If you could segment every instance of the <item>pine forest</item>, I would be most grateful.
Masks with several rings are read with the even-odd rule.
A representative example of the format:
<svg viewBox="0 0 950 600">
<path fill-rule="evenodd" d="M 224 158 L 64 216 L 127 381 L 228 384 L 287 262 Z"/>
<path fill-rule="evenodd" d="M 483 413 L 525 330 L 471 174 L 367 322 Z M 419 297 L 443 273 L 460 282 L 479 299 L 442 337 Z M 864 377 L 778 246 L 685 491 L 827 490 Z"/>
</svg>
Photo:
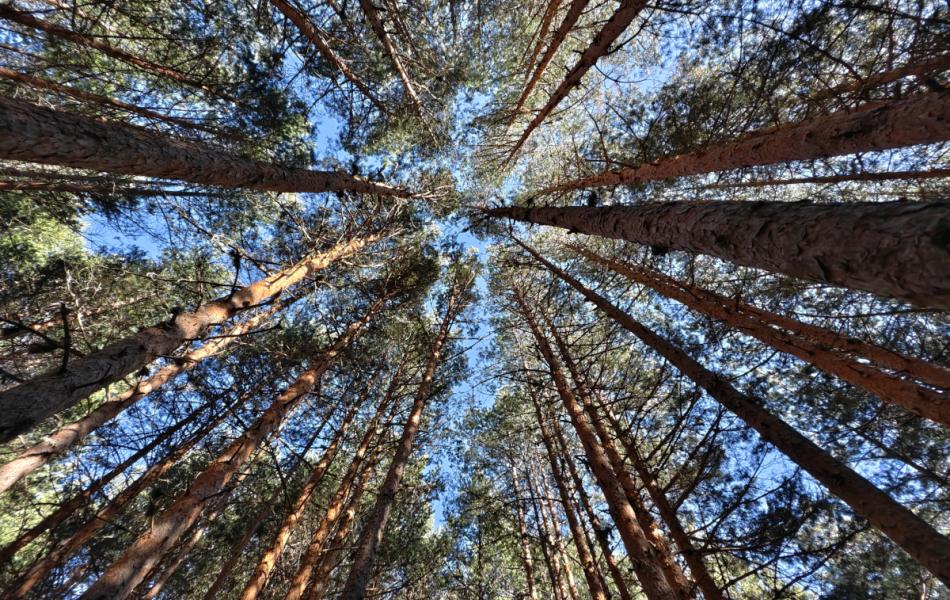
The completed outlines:
<svg viewBox="0 0 950 600">
<path fill-rule="evenodd" d="M 0 599 L 149 600 L 950 600 L 950 4 L 942 0 L 268 0 L 0 0 Z"/>
</svg>

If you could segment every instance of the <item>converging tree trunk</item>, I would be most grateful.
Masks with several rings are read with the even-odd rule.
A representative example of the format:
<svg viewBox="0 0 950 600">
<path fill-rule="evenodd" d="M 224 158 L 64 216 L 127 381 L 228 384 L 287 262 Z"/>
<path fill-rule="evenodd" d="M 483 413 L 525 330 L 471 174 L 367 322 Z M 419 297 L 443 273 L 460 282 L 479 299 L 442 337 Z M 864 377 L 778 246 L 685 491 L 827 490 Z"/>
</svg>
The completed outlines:
<svg viewBox="0 0 950 600">
<path fill-rule="evenodd" d="M 950 234 L 950 202 L 816 204 L 804 202 L 656 202 L 630 206 L 588 207 L 506 207 L 486 210 L 489 216 L 560 227 L 573 232 L 635 242 L 664 250 L 669 249 L 708 255 L 734 263 L 803 279 L 871 292 L 882 296 L 898 298 L 920 306 L 950 308 L 950 246 L 945 242 Z M 840 244 L 841 232 L 848 232 L 848 244 Z"/>
<path fill-rule="evenodd" d="M 197 184 L 278 192 L 312 193 L 341 191 L 407 198 L 412 195 L 408 191 L 359 178 L 340 171 L 320 171 L 282 166 L 232 154 L 193 142 L 184 141 L 134 126 L 106 122 L 82 115 L 54 110 L 7 97 L 0 97 L 0 129 L 5 133 L 0 139 L 0 158 L 117 173 L 180 180 Z"/>
<path fill-rule="evenodd" d="M 797 357 L 885 400 L 945 425 L 950 425 L 950 401 L 945 390 L 950 389 L 950 370 L 915 358 L 906 357 L 877 346 L 837 335 L 830 331 L 800 323 L 793 323 L 789 331 L 782 326 L 793 319 L 786 319 L 693 285 L 677 281 L 661 273 L 604 257 L 584 248 L 572 246 L 575 251 L 592 261 L 623 275 L 632 281 L 648 286 L 664 296 L 675 300 L 704 315 L 720 320 L 778 350 Z M 830 349 L 807 337 L 799 335 L 795 331 L 812 331 L 816 336 L 829 341 Z M 872 363 L 878 356 L 893 373 L 883 370 Z M 907 376 L 918 376 L 929 385 L 916 384 Z M 853 358 L 841 352 L 845 349 L 855 349 L 857 357 Z"/>
<path fill-rule="evenodd" d="M 559 183 L 541 190 L 540 194 L 661 180 L 761 165 L 813 159 L 941 142 L 950 139 L 950 90 L 925 93 L 902 100 L 879 103 L 854 110 L 837 112 L 800 122 L 749 133 L 736 141 L 722 143 L 679 155 L 662 157 L 653 162 Z"/>
<path fill-rule="evenodd" d="M 314 253 L 293 265 L 226 296 L 204 304 L 194 311 L 177 313 L 170 321 L 154 325 L 76 360 L 71 360 L 65 370 L 59 369 L 0 393 L 0 404 L 5 408 L 0 415 L 0 443 L 8 441 L 20 433 L 30 430 L 44 419 L 68 408 L 97 391 L 142 368 L 158 357 L 169 357 L 185 342 L 202 338 L 211 327 L 222 323 L 239 312 L 256 306 L 344 257 L 353 255 L 382 236 L 373 234 L 347 240 L 326 251 Z"/>
<path fill-rule="evenodd" d="M 950 541 L 922 519 L 776 416 L 766 410 L 759 401 L 738 391 L 726 378 L 707 369 L 671 343 L 640 323 L 560 269 L 533 251 L 536 259 L 558 277 L 575 289 L 619 324 L 640 339 L 706 391 L 713 398 L 744 421 L 747 425 L 817 480 L 852 509 L 859 517 L 864 518 L 943 582 L 950 584 Z"/>
<path fill-rule="evenodd" d="M 309 367 L 284 391 L 277 396 L 273 402 L 240 437 L 235 440 L 212 464 L 196 477 L 187 490 L 170 506 L 154 520 L 151 528 L 137 539 L 102 575 L 82 596 L 83 600 L 121 599 L 127 597 L 144 578 L 165 552 L 179 540 L 197 519 L 209 500 L 221 492 L 266 436 L 277 429 L 289 412 L 298 406 L 337 357 L 362 331 L 388 298 L 384 295 L 372 304 L 361 318 L 350 325 L 328 348 L 313 357 Z"/>
<path fill-rule="evenodd" d="M 510 469 L 515 510 L 521 556 L 527 587 L 527 597 L 531 600 L 538 600 L 534 575 L 534 565 L 528 533 L 526 527 L 526 519 L 522 503 L 523 498 L 513 457 L 510 460 Z"/>
<path fill-rule="evenodd" d="M 422 102 L 400 57 L 386 29 L 372 0 L 358 0 L 367 21 L 389 57 L 402 83 L 407 94 L 410 98 L 414 108 L 421 117 L 425 112 Z"/>
</svg>

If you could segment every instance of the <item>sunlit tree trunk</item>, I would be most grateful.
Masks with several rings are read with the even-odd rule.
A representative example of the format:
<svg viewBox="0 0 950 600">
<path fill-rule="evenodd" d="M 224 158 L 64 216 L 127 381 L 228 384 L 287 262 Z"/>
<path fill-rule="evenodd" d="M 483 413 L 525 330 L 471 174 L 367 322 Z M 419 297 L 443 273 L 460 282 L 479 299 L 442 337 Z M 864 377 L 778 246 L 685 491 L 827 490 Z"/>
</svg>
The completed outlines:
<svg viewBox="0 0 950 600">
<path fill-rule="evenodd" d="M 549 429 L 545 422 L 545 418 L 537 401 L 532 392 L 531 396 L 543 443 L 547 452 L 551 470 L 574 542 L 585 578 L 587 582 L 591 598 L 606 600 L 607 594 L 600 581 L 599 570 L 587 540 L 582 526 L 572 508 L 572 502 L 563 473 L 558 462 L 559 455 L 554 447 Z"/>
<path fill-rule="evenodd" d="M 811 281 L 832 284 L 901 299 L 921 306 L 950 307 L 950 248 L 944 243 L 950 223 L 950 202 L 909 203 L 901 202 L 824 204 L 801 202 L 653 202 L 630 206 L 586 207 L 506 207 L 487 210 L 488 215 L 565 228 L 572 232 L 625 240 L 658 248 L 705 254 L 730 262 Z M 842 230 L 849 232 L 848 244 L 839 243 Z"/>
<path fill-rule="evenodd" d="M 453 284 L 446 305 L 445 312 L 429 351 L 421 381 L 415 395 L 412 407 L 383 484 L 380 489 L 370 517 L 360 535 L 350 572 L 339 597 L 344 600 L 363 600 L 371 575 L 376 552 L 381 541 L 419 428 L 423 412 L 431 394 L 436 370 L 442 360 L 442 350 L 449 336 L 452 325 L 464 305 L 463 297 L 472 281 L 468 275 L 460 275 Z"/>
<path fill-rule="evenodd" d="M 545 517 L 542 511 L 542 492 L 536 487 L 530 462 L 525 465 L 525 478 L 531 502 L 532 511 L 535 521 L 542 553 L 544 557 L 553 593 L 558 600 L 570 600 L 561 569 L 560 556 L 555 545 Z"/>
<path fill-rule="evenodd" d="M 907 64 L 900 67 L 886 70 L 870 76 L 862 80 L 844 83 L 822 90 L 813 95 L 811 99 L 824 99 L 840 97 L 855 92 L 860 92 L 889 83 L 907 77 L 925 75 L 950 70 L 950 53 L 941 55 Z"/>
<path fill-rule="evenodd" d="M 662 157 L 650 163 L 628 167 L 554 185 L 544 189 L 539 193 L 549 193 L 661 180 L 748 167 L 811 159 L 942 142 L 950 138 L 950 91 L 922 93 L 907 99 L 875 104 L 848 111 L 842 111 L 800 122 L 749 133 L 736 141 L 703 148 L 681 155 Z"/>
<path fill-rule="evenodd" d="M 213 327 L 223 323 L 241 311 L 257 306 L 340 259 L 357 253 L 380 238 L 378 234 L 348 239 L 325 251 L 312 254 L 295 264 L 242 288 L 227 296 L 205 303 L 192 312 L 182 312 L 174 315 L 170 321 L 154 325 L 69 363 L 64 372 L 54 371 L 0 393 L 0 403 L 5 409 L 0 415 L 0 442 L 7 441 L 16 435 L 34 427 L 44 419 L 70 407 L 94 392 L 144 367 L 156 358 L 170 356 L 189 340 L 201 339 Z M 167 369 L 162 377 L 172 377 L 172 371 Z M 76 439 L 71 433 L 67 437 L 74 443 Z M 109 405 L 114 409 L 121 405 Z M 217 344 L 211 348 L 224 347 Z"/>
<path fill-rule="evenodd" d="M 945 390 L 950 388 L 950 370 L 915 358 L 905 357 L 882 348 L 838 335 L 830 331 L 796 322 L 686 283 L 679 282 L 663 274 L 603 257 L 581 247 L 572 247 L 586 258 L 615 271 L 633 281 L 650 287 L 664 296 L 675 300 L 704 315 L 718 319 L 780 351 L 793 355 L 850 383 L 877 395 L 884 400 L 946 425 L 950 425 L 950 401 Z M 826 342 L 830 348 L 797 334 L 796 331 L 811 332 Z M 878 357 L 883 358 L 884 366 L 897 372 L 891 374 L 867 363 Z M 918 377 L 937 389 L 906 380 L 907 375 Z M 858 349 L 857 358 L 852 358 L 836 349 Z M 783 327 L 791 321 L 790 332 Z"/>
<path fill-rule="evenodd" d="M 616 307 L 605 298 L 587 288 L 577 280 L 533 251 L 534 257 L 558 277 L 576 289 L 588 300 L 662 356 L 703 389 L 720 404 L 741 418 L 747 425 L 817 480 L 852 509 L 860 517 L 865 519 L 939 579 L 950 584 L 950 539 L 942 535 L 929 524 L 776 416 L 766 410 L 757 400 L 738 391 L 726 378 L 707 369 L 678 348 Z"/>
<path fill-rule="evenodd" d="M 83 418 L 62 426 L 39 442 L 19 454 L 12 460 L 0 467 L 0 494 L 56 456 L 60 455 L 77 444 L 91 432 L 115 417 L 142 398 L 157 390 L 180 374 L 191 370 L 201 361 L 220 353 L 243 335 L 262 325 L 275 314 L 288 305 L 284 302 L 276 301 L 271 308 L 235 325 L 222 337 L 210 341 L 161 367 L 156 373 L 139 382 L 124 392 L 103 403 Z"/>
<path fill-rule="evenodd" d="M 180 140 L 138 127 L 116 123 L 107 123 L 90 117 L 54 110 L 6 97 L 0 97 L 0 129 L 6 133 L 0 139 L 0 158 L 109 172 L 180 180 L 198 184 L 279 192 L 320 192 L 343 191 L 409 198 L 411 194 L 407 191 L 355 177 L 341 171 L 319 171 L 287 167 L 230 154 L 211 147 Z"/>
<path fill-rule="evenodd" d="M 579 600 L 579 594 L 572 567 L 572 561 L 569 555 L 564 538 L 561 534 L 561 522 L 553 505 L 550 490 L 548 486 L 545 473 L 538 468 L 532 468 L 537 481 L 537 487 L 540 493 L 540 500 L 543 518 L 547 520 L 563 573 L 568 593 L 568 597 L 572 600 Z"/>
<path fill-rule="evenodd" d="M 531 600 L 537 600 L 537 594 L 534 573 L 534 564 L 526 524 L 526 520 L 522 503 L 523 498 L 513 457 L 510 461 L 510 469 L 515 510 L 515 514 L 518 530 L 521 558 L 524 569 L 527 588 L 527 597 Z"/>
<path fill-rule="evenodd" d="M 273 402 L 244 433 L 233 442 L 212 464 L 196 477 L 186 492 L 154 520 L 151 528 L 137 539 L 103 574 L 82 596 L 83 600 L 121 599 L 127 597 L 168 549 L 175 544 L 195 521 L 210 499 L 220 493 L 267 435 L 276 430 L 290 411 L 297 407 L 340 353 L 359 335 L 386 300 L 385 296 L 372 304 L 361 318 L 350 325 L 327 349 L 314 356 L 309 367 L 284 391 L 277 396 Z"/>
<path fill-rule="evenodd" d="M 644 592 L 650 600 L 674 600 L 678 597 L 665 578 L 657 551 L 647 539 L 606 455 L 562 371 L 560 363 L 542 332 L 531 310 L 519 291 L 515 290 L 514 297 L 522 316 L 529 326 L 536 341 L 537 346 L 550 370 L 563 404 L 581 441 L 592 470 L 604 494 Z"/>
<path fill-rule="evenodd" d="M 839 175 L 807 177 L 780 179 L 771 179 L 717 183 L 702 186 L 698 189 L 755 188 L 773 186 L 809 184 L 828 184 L 858 181 L 875 181 L 918 180 L 950 177 L 950 169 L 942 169 L 938 168 L 924 171 L 898 171 L 871 173 L 856 173 Z"/>
<path fill-rule="evenodd" d="M 371 28 L 379 40 L 394 66 L 407 94 L 410 98 L 416 111 L 420 115 L 424 115 L 424 107 L 412 81 L 396 50 L 392 41 L 386 30 L 377 10 L 373 4 L 372 0 L 359 0 L 360 6 Z"/>
</svg>

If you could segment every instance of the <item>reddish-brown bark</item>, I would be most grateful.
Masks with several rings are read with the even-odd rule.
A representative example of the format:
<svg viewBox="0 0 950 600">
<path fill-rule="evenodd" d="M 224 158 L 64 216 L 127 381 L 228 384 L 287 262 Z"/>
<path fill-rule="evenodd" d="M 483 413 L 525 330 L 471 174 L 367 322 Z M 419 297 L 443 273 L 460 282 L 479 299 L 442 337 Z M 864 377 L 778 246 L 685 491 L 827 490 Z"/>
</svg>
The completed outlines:
<svg viewBox="0 0 950 600">
<path fill-rule="evenodd" d="M 718 144 L 680 155 L 663 157 L 650 163 L 621 169 L 565 182 L 543 189 L 540 194 L 580 189 L 638 183 L 736 169 L 745 167 L 811 159 L 941 142 L 950 139 L 950 91 L 922 93 L 910 98 L 817 117 L 802 122 L 751 133 L 735 141 Z"/>
<path fill-rule="evenodd" d="M 379 239 L 378 234 L 345 241 L 326 251 L 313 254 L 291 266 L 226 296 L 204 304 L 193 312 L 183 312 L 174 316 L 171 321 L 155 325 L 76 360 L 71 360 L 65 372 L 54 371 L 0 393 L 0 402 L 5 409 L 0 416 L 0 443 L 37 425 L 44 419 L 70 407 L 100 389 L 142 368 L 156 358 L 170 356 L 187 341 L 202 338 L 211 327 L 222 323 L 239 312 L 253 307 L 282 292 L 339 259 L 353 254 Z"/>
<path fill-rule="evenodd" d="M 950 540 L 918 516 L 843 463 L 822 449 L 775 415 L 767 411 L 759 401 L 738 391 L 726 378 L 705 368 L 680 349 L 622 311 L 605 298 L 587 288 L 576 279 L 535 253 L 535 258 L 559 278 L 566 282 L 620 325 L 632 333 L 706 391 L 723 406 L 738 416 L 751 428 L 842 500 L 859 516 L 883 533 L 941 581 L 950 584 Z"/>
<path fill-rule="evenodd" d="M 258 327 L 288 304 L 277 301 L 271 308 L 232 327 L 224 336 L 208 342 L 200 347 L 165 365 L 154 374 L 136 384 L 124 392 L 103 403 L 81 419 L 64 425 L 5 464 L 0 469 L 0 493 L 7 490 L 24 477 L 75 445 L 92 431 L 117 416 L 140 399 L 157 390 L 180 374 L 194 368 L 200 361 L 218 354 L 244 334 Z"/>
<path fill-rule="evenodd" d="M 599 59 L 607 54 L 611 45 L 626 29 L 647 3 L 643 0 L 621 0 L 620 4 L 602 29 L 597 33 L 589 46 L 582 54 L 578 62 L 568 73 L 555 91 L 524 131 L 509 155 L 509 160 L 517 153 L 531 134 L 575 87 L 579 86 L 585 74 L 596 64 Z"/>
<path fill-rule="evenodd" d="M 856 386 L 875 394 L 885 401 L 905 408 L 944 425 L 950 425 L 950 399 L 946 396 L 950 386 L 950 370 L 916 359 L 902 356 L 879 347 L 838 336 L 830 331 L 799 323 L 794 326 L 797 331 L 813 331 L 829 342 L 830 349 L 814 341 L 782 328 L 785 322 L 792 321 L 698 287 L 677 281 L 660 273 L 604 257 L 583 248 L 571 247 L 590 260 L 615 271 L 636 282 L 650 287 L 661 294 L 684 304 L 693 310 L 710 317 L 718 319 L 780 351 L 797 357 Z M 853 358 L 836 349 L 846 347 L 860 348 L 866 350 Z M 884 358 L 887 367 L 896 371 L 890 374 L 867 360 L 874 361 L 877 356 Z M 923 374 L 922 379 L 933 387 L 917 384 L 906 377 L 915 373 Z"/>
<path fill-rule="evenodd" d="M 89 117 L 50 109 L 7 97 L 0 97 L 0 129 L 6 133 L 0 139 L 0 158 L 109 172 L 180 180 L 198 184 L 279 192 L 322 192 L 343 191 L 401 197 L 411 197 L 408 191 L 355 177 L 341 171 L 319 171 L 288 167 L 235 155 L 201 144 L 177 139 L 152 131 L 128 125 L 106 122 Z"/>
<path fill-rule="evenodd" d="M 405 91 L 412 101 L 414 108 L 420 116 L 425 112 L 422 102 L 401 60 L 372 0 L 359 0 L 360 6 L 371 28 L 382 45 L 403 84 Z"/>
<path fill-rule="evenodd" d="M 609 506 L 611 514 L 634 566 L 635 571 L 645 593 L 650 600 L 679 600 L 677 595 L 666 580 L 656 548 L 648 541 L 606 455 L 562 371 L 561 364 L 540 328 L 529 306 L 519 291 L 515 289 L 514 298 L 519 308 L 519 312 L 532 331 L 537 347 L 548 366 L 560 397 L 584 448 L 588 461 Z"/>
<path fill-rule="evenodd" d="M 510 461 L 510 469 L 514 499 L 515 513 L 518 531 L 522 562 L 525 572 L 525 576 L 527 587 L 527 597 L 531 600 L 537 600 L 537 595 L 534 574 L 534 563 L 530 546 L 530 542 L 526 526 L 526 520 L 522 503 L 523 499 L 513 458 Z"/>
<path fill-rule="evenodd" d="M 157 562 L 189 529 L 210 500 L 220 493 L 265 438 L 277 429 L 289 412 L 297 407 L 336 358 L 362 331 L 387 300 L 385 296 L 372 304 L 361 318 L 353 323 L 325 350 L 314 356 L 309 367 L 284 391 L 277 396 L 272 403 L 245 432 L 227 447 L 211 465 L 198 475 L 186 491 L 168 508 L 154 519 L 151 528 L 137 539 L 102 575 L 82 596 L 83 600 L 121 599 L 128 596 Z"/>
<path fill-rule="evenodd" d="M 846 82 L 818 92 L 811 97 L 815 99 L 837 98 L 855 92 L 860 92 L 907 77 L 926 75 L 950 70 L 950 54 L 944 54 L 883 71 L 858 81 Z"/>
<path fill-rule="evenodd" d="M 827 283 L 902 299 L 921 306 L 950 307 L 950 247 L 946 242 L 950 233 L 950 202 L 903 203 L 899 202 L 830 204 L 771 202 L 653 202 L 632 206 L 585 207 L 506 207 L 486 210 L 490 216 L 565 228 L 572 232 L 625 240 L 654 247 L 710 255 L 730 262 L 816 282 Z M 840 244 L 841 232 L 848 232 L 848 244 Z"/>
<path fill-rule="evenodd" d="M 941 168 L 923 171 L 899 171 L 872 173 L 857 173 L 829 176 L 822 176 L 782 179 L 773 179 L 720 183 L 701 186 L 701 189 L 752 188 L 783 185 L 812 184 L 826 184 L 856 181 L 884 181 L 907 180 L 918 180 L 950 177 L 950 169 L 942 169 Z"/>
<path fill-rule="evenodd" d="M 560 558 L 545 516 L 542 511 L 541 502 L 541 492 L 536 488 L 533 475 L 533 469 L 529 461 L 525 466 L 525 475 L 532 511 L 536 525 L 539 541 L 554 595 L 557 600 L 569 600 L 568 591 L 563 579 Z"/>
</svg>

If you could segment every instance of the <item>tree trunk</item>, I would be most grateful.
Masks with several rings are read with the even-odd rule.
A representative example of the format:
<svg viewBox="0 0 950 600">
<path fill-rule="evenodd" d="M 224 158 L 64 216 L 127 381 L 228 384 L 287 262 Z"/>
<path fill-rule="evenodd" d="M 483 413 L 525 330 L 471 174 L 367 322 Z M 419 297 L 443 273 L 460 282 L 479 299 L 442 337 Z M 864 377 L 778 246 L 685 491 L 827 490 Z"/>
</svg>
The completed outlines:
<svg viewBox="0 0 950 600">
<path fill-rule="evenodd" d="M 243 533 L 227 554 L 228 558 L 218 571 L 216 578 L 203 597 L 204 600 L 214 600 L 219 597 L 218 592 L 230 576 L 235 566 L 243 555 L 247 546 L 265 520 L 269 517 L 280 500 L 283 490 L 282 486 L 278 486 L 267 500 L 262 503 L 260 508 Z M 315 430 L 292 466 L 287 471 L 293 472 L 304 458 L 319 437 L 335 411 L 329 409 Z"/>
<path fill-rule="evenodd" d="M 278 301 L 268 310 L 232 327 L 225 336 L 210 341 L 200 347 L 165 365 L 154 374 L 110 400 L 104 402 L 83 418 L 63 426 L 0 467 L 0 493 L 4 492 L 35 470 L 74 446 L 92 431 L 114 418 L 130 406 L 184 372 L 191 370 L 202 360 L 218 354 L 241 336 L 259 326 L 289 304 Z"/>
<path fill-rule="evenodd" d="M 595 599 L 607 600 L 607 594 L 600 581 L 598 568 L 590 547 L 587 543 L 585 533 L 582 526 L 572 508 L 572 501 L 566 485 L 565 479 L 558 462 L 558 454 L 554 448 L 551 436 L 536 398 L 531 394 L 543 443 L 547 452 L 552 474 L 563 506 L 568 525 L 572 535 L 584 575 L 587 582 L 591 598 Z"/>
<path fill-rule="evenodd" d="M 410 98 L 419 116 L 424 115 L 424 108 L 420 98 L 383 24 L 376 9 L 371 0 L 359 0 L 360 6 L 370 26 L 383 46 L 404 86 L 406 93 Z"/>
<path fill-rule="evenodd" d="M 340 596 L 341 600 L 363 600 L 371 575 L 376 552 L 384 534 L 386 525 L 402 480 L 403 474 L 413 447 L 414 440 L 420 426 L 422 414 L 431 393 L 436 370 L 442 359 L 442 349 L 448 338 L 452 324 L 465 304 L 462 297 L 466 294 L 472 279 L 467 276 L 458 276 L 452 287 L 443 318 L 431 347 L 420 384 L 415 395 L 412 407 L 383 484 L 380 489 L 370 517 L 360 536 L 351 569 Z"/>
<path fill-rule="evenodd" d="M 301 34 L 315 46 L 322 57 L 329 63 L 338 69 L 345 78 L 354 84 L 361 93 L 383 114 L 388 113 L 387 109 L 365 83 L 357 77 L 349 67 L 330 47 L 320 34 L 318 30 L 308 16 L 285 0 L 270 0 L 273 5 L 298 28 Z"/>
<path fill-rule="evenodd" d="M 610 47 L 626 29 L 646 4 L 645 0 L 621 0 L 620 4 L 602 29 L 596 34 L 589 47 L 585 49 L 576 65 L 570 70 L 548 101 L 535 116 L 514 146 L 508 157 L 509 161 L 520 149 L 531 134 L 568 95 L 574 88 L 579 86 L 584 76 L 597 62 L 600 58 L 608 54 Z"/>
<path fill-rule="evenodd" d="M 755 188 L 782 185 L 813 184 L 827 184 L 857 181 L 883 181 L 906 180 L 918 180 L 950 177 L 950 169 L 942 169 L 938 168 L 925 171 L 899 171 L 872 173 L 858 173 L 838 175 L 783 179 L 770 179 L 749 181 L 727 182 L 705 185 L 698 188 L 702 190 L 713 189 L 744 188 Z"/>
<path fill-rule="evenodd" d="M 556 420 L 553 423 L 553 429 L 561 451 L 562 455 L 566 457 L 565 461 L 572 479 L 574 487 L 578 494 L 581 504 L 594 531 L 594 536 L 597 540 L 615 586 L 622 600 L 633 600 L 632 596 L 626 583 L 626 579 L 613 558 L 608 531 L 593 508 L 575 464 L 569 455 L 568 445 Z"/>
<path fill-rule="evenodd" d="M 665 578 L 656 550 L 648 541 L 602 447 L 598 443 L 596 435 L 583 412 L 561 369 L 560 363 L 538 325 L 531 310 L 519 291 L 515 290 L 515 299 L 536 340 L 536 344 L 550 370 L 563 404 L 581 441 L 595 476 L 604 494 L 644 592 L 650 600 L 678 600 L 677 596 Z"/>
<path fill-rule="evenodd" d="M 525 473 L 526 481 L 532 504 L 532 510 L 538 532 L 538 536 L 548 572 L 553 594 L 557 600 L 570 600 L 567 589 L 563 580 L 559 556 L 546 520 L 542 511 L 541 500 L 542 492 L 535 487 L 531 464 L 527 462 Z"/>
<path fill-rule="evenodd" d="M 0 129 L 6 133 L 0 140 L 0 158 L 117 173 L 179 180 L 205 185 L 252 189 L 262 191 L 310 193 L 341 191 L 407 198 L 412 195 L 407 191 L 355 177 L 340 171 L 318 171 L 287 167 L 230 154 L 201 144 L 180 140 L 141 128 L 117 123 L 107 123 L 90 117 L 53 110 L 3 96 L 0 100 Z"/>
<path fill-rule="evenodd" d="M 299 567 L 284 598 L 288 600 L 300 600 L 306 591 L 314 569 L 326 547 L 331 530 L 337 525 L 345 510 L 347 497 L 350 493 L 356 479 L 364 469 L 370 446 L 375 439 L 380 438 L 396 414 L 394 410 L 385 426 L 379 428 L 379 420 L 388 406 L 391 395 L 387 394 L 387 399 L 381 402 L 372 420 L 368 425 L 336 492 L 329 502 L 325 513 L 313 535 L 306 551 L 301 559 Z M 389 390 L 394 390 L 397 378 L 395 378 Z"/>
<path fill-rule="evenodd" d="M 571 559 L 568 554 L 565 542 L 561 532 L 561 523 L 555 510 L 551 498 L 551 493 L 547 485 L 546 476 L 539 468 L 533 472 L 537 479 L 537 485 L 540 492 L 540 500 L 542 511 L 542 516 L 547 520 L 559 561 L 563 569 L 564 579 L 568 592 L 568 599 L 573 600 L 579 600 L 579 595 L 571 564 Z"/>
<path fill-rule="evenodd" d="M 950 53 L 934 57 L 895 68 L 886 70 L 855 82 L 843 83 L 818 92 L 812 96 L 812 99 L 838 98 L 849 93 L 860 92 L 910 76 L 918 76 L 950 70 Z"/>
<path fill-rule="evenodd" d="M 359 320 L 353 323 L 333 343 L 328 349 L 314 356 L 309 367 L 283 392 L 278 395 L 268 409 L 206 469 L 196 477 L 186 492 L 153 521 L 152 528 L 139 537 L 102 575 L 82 596 L 82 600 L 116 600 L 126 598 L 165 552 L 174 545 L 194 522 L 207 503 L 221 491 L 267 435 L 276 430 L 288 413 L 298 406 L 338 355 L 357 337 L 386 300 L 385 296 L 375 302 Z"/>
<path fill-rule="evenodd" d="M 329 250 L 311 255 L 291 266 L 226 296 L 204 304 L 192 312 L 183 312 L 173 316 L 171 321 L 154 325 L 76 360 L 70 361 L 65 372 L 54 371 L 0 393 L 0 403 L 5 409 L 0 415 L 0 443 L 34 427 L 44 419 L 69 408 L 98 390 L 142 368 L 158 357 L 169 357 L 186 341 L 202 338 L 212 326 L 221 324 L 239 312 L 255 306 L 330 265 L 341 258 L 352 255 L 379 239 L 378 234 L 341 242 Z"/>
<path fill-rule="evenodd" d="M 535 257 L 558 277 L 573 287 L 620 325 L 632 333 L 706 391 L 720 404 L 738 416 L 749 426 L 843 501 L 860 517 L 865 519 L 939 579 L 950 585 L 950 540 L 874 485 L 767 410 L 755 399 L 740 392 L 724 377 L 708 370 L 681 350 L 646 327 L 545 259 L 534 253 Z"/>
<path fill-rule="evenodd" d="M 620 169 L 557 184 L 544 189 L 540 193 L 548 193 L 662 180 L 762 165 L 812 159 L 942 142 L 950 139 L 950 91 L 922 93 L 907 99 L 874 104 L 853 110 L 837 112 L 793 124 L 788 124 L 750 133 L 733 142 L 726 142 L 680 155 L 662 157 L 650 163 Z"/>
<path fill-rule="evenodd" d="M 659 273 L 605 258 L 586 250 L 576 249 L 584 256 L 658 292 L 687 306 L 694 311 L 722 321 L 780 351 L 794 356 L 873 394 L 888 402 L 945 425 L 950 425 L 950 400 L 944 391 L 950 382 L 950 370 L 915 359 L 906 358 L 866 343 L 875 354 L 881 355 L 902 366 L 907 366 L 919 372 L 936 375 L 942 382 L 932 382 L 938 389 L 916 384 L 901 377 L 903 369 L 892 375 L 872 365 L 853 359 L 839 352 L 831 351 L 811 341 L 778 329 L 782 319 L 761 310 L 754 309 L 742 303 L 673 279 Z M 833 340 L 832 346 L 845 346 L 846 341 Z M 826 330 L 827 337 L 839 337 Z"/>
<path fill-rule="evenodd" d="M 733 263 L 808 280 L 872 292 L 883 296 L 899 298 L 920 306 L 950 307 L 950 246 L 945 242 L 950 232 L 950 202 L 916 203 L 854 203 L 827 205 L 798 202 L 657 202 L 633 206 L 537 208 L 507 207 L 488 210 L 488 215 L 565 228 L 572 232 L 626 240 L 664 250 L 669 249 L 710 255 Z M 841 232 L 848 232 L 848 244 L 841 244 Z"/>
<path fill-rule="evenodd" d="M 539 312 L 549 331 L 563 363 L 575 384 L 576 395 L 588 416 L 588 420 L 594 430 L 631 507 L 636 515 L 637 520 L 647 539 L 656 551 L 656 556 L 667 581 L 678 597 L 685 599 L 695 597 L 694 587 L 687 579 L 674 559 L 668 544 L 661 534 L 643 501 L 636 483 L 631 476 L 607 429 L 603 425 L 602 418 L 593 402 L 591 391 L 554 324 L 542 308 Z"/>
<path fill-rule="evenodd" d="M 271 544 L 262 555 L 255 570 L 240 596 L 240 600 L 253 600 L 264 590 L 270 575 L 277 563 L 285 547 L 306 509 L 310 499 L 320 484 L 333 461 L 348 429 L 370 392 L 375 378 L 371 378 L 358 399 L 349 408 L 332 440 L 315 466 L 293 505 L 281 524 Z"/>
<path fill-rule="evenodd" d="M 137 497 L 143 490 L 162 477 L 200 441 L 229 415 L 233 403 L 216 417 L 172 451 L 163 459 L 152 465 L 133 482 L 119 493 L 93 516 L 82 525 L 68 538 L 60 542 L 8 588 L 8 592 L 3 596 L 3 600 L 11 600 L 25 597 L 35 585 L 44 579 L 53 568 L 61 564 L 74 552 L 84 544 L 93 538 L 100 529 L 118 518 L 128 503 Z"/>
<path fill-rule="evenodd" d="M 522 562 L 524 568 L 527 587 L 527 597 L 531 600 L 537 600 L 537 595 L 534 576 L 534 564 L 530 546 L 530 542 L 525 523 L 525 516 L 522 504 L 522 495 L 518 481 L 518 476 L 512 459 L 510 463 L 510 467 L 512 482 L 512 487 L 514 494 L 515 514 L 517 523 Z"/>
</svg>

